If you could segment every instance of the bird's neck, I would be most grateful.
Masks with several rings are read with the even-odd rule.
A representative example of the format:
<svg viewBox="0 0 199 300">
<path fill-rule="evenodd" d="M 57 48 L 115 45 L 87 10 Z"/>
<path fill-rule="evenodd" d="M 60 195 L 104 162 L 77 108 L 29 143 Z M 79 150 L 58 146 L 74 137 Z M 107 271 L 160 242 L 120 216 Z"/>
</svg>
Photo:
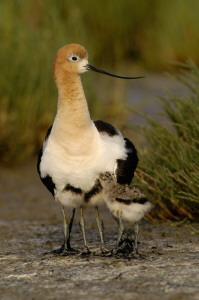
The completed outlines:
<svg viewBox="0 0 199 300">
<path fill-rule="evenodd" d="M 73 73 L 64 72 L 60 72 L 60 74 L 56 76 L 55 72 L 55 79 L 58 90 L 58 101 L 57 114 L 54 123 L 54 130 L 60 133 L 76 136 L 81 136 L 83 132 L 86 132 L 91 126 L 91 121 L 87 103 L 84 92 L 81 80 L 80 75 Z"/>
</svg>

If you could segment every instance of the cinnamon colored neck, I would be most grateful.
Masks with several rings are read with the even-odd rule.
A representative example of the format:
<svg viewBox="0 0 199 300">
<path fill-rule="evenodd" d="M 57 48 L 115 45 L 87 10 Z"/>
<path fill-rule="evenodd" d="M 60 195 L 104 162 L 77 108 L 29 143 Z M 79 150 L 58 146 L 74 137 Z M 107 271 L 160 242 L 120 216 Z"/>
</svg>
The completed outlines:
<svg viewBox="0 0 199 300">
<path fill-rule="evenodd" d="M 54 125 L 59 127 L 59 130 L 64 129 L 65 131 L 72 132 L 77 134 L 81 134 L 81 131 L 86 129 L 91 126 L 91 121 L 87 103 L 84 92 L 80 76 L 79 74 L 63 71 L 58 74 L 57 75 L 55 71 L 55 80 L 58 90 L 59 97 L 58 99 L 57 114 L 55 120 Z"/>
</svg>

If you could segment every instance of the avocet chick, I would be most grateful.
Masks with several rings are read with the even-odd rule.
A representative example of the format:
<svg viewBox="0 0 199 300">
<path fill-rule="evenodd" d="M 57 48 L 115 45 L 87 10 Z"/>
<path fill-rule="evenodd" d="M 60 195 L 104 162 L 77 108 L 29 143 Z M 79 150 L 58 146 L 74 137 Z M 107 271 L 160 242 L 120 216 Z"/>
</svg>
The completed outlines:
<svg viewBox="0 0 199 300">
<path fill-rule="evenodd" d="M 125 222 L 128 228 L 133 226 L 134 242 L 134 247 L 135 253 L 138 253 L 137 241 L 138 233 L 138 223 L 151 208 L 151 204 L 143 193 L 138 189 L 134 187 L 130 187 L 129 185 L 119 184 L 116 182 L 115 175 L 107 172 L 100 175 L 100 182 L 103 188 L 104 198 L 106 204 L 113 216 L 119 223 L 119 228 L 118 237 L 116 245 L 113 250 L 113 253 L 117 253 L 120 245 L 122 241 L 122 237 L 123 233 L 125 233 L 124 229 L 123 220 Z"/>
</svg>

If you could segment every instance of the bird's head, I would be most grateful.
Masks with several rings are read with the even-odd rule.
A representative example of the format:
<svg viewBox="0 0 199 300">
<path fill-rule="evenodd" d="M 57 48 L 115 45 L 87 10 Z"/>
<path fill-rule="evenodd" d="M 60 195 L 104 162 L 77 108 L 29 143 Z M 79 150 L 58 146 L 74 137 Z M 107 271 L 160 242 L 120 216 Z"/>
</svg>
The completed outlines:
<svg viewBox="0 0 199 300">
<path fill-rule="evenodd" d="M 55 62 L 55 70 L 57 69 L 68 72 L 69 73 L 73 73 L 80 74 L 87 71 L 86 66 L 88 63 L 88 54 L 85 48 L 78 44 L 69 44 L 59 49 L 56 55 Z"/>
<path fill-rule="evenodd" d="M 78 44 L 69 44 L 59 49 L 56 55 L 54 67 L 55 67 L 55 73 L 60 71 L 65 72 L 76 74 L 80 74 L 90 70 L 96 72 L 115 77 L 119 78 L 128 79 L 134 79 L 143 78 L 141 77 L 129 77 L 117 75 L 108 72 L 97 68 L 93 66 L 88 63 L 88 54 L 86 49 L 82 46 Z"/>
</svg>

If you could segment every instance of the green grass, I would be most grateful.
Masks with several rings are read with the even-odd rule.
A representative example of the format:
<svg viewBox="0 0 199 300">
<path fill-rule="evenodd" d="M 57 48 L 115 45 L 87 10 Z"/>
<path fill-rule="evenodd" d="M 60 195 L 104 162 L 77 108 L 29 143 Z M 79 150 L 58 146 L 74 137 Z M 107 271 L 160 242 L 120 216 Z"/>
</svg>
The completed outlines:
<svg viewBox="0 0 199 300">
<path fill-rule="evenodd" d="M 52 66 L 55 53 L 60 47 L 68 43 L 74 42 L 82 44 L 89 50 L 90 62 L 99 67 L 114 71 L 124 64 L 132 66 L 139 65 L 152 71 L 169 69 L 168 61 L 173 61 L 177 60 L 183 62 L 189 57 L 199 64 L 198 46 L 199 42 L 199 2 L 194 0 L 168 0 L 164 1 L 150 0 L 114 0 L 105 0 L 94 2 L 90 0 L 55 0 L 0 0 L 0 7 L 0 157 L 1 163 L 12 165 L 29 158 L 36 154 L 42 143 L 46 130 L 53 120 L 56 111 L 57 93 L 53 80 Z M 164 219 L 187 218 L 191 219 L 198 217 L 199 199 L 199 140 L 199 70 L 193 63 L 182 65 L 185 71 L 179 79 L 189 88 L 189 93 L 183 97 L 177 97 L 171 93 L 160 99 L 170 125 L 164 126 L 152 120 L 148 119 L 149 126 L 144 129 L 143 133 L 146 137 L 148 145 L 140 150 L 142 154 L 137 175 L 139 183 L 156 206 L 150 217 Z M 123 103 L 123 99 L 126 91 L 124 82 L 98 78 L 93 86 L 93 77 L 87 74 L 83 80 L 89 102 L 90 111 L 93 119 L 102 118 L 113 122 L 121 128 L 125 126 L 127 115 Z M 103 89 L 99 88 L 101 83 Z"/>
<path fill-rule="evenodd" d="M 161 70 L 168 66 L 167 61 L 179 59 L 183 61 L 189 56 L 199 63 L 198 46 L 199 42 L 199 20 L 198 16 L 199 2 L 192 0 L 169 0 L 165 1 L 149 0 L 123 0 L 104 0 L 95 2 L 88 0 L 61 0 L 57 1 L 51 0 L 0 0 L 0 64 L 1 68 L 0 77 L 0 151 L 1 163 L 12 164 L 27 159 L 36 153 L 41 145 L 44 133 L 53 120 L 56 108 L 57 94 L 53 81 L 52 66 L 55 53 L 57 49 L 67 43 L 76 42 L 83 44 L 88 50 L 90 55 L 90 62 L 102 68 L 106 66 L 107 70 L 119 69 L 120 65 L 124 63 L 130 65 L 139 64 L 151 70 Z M 113 118 L 123 109 L 122 100 L 118 98 L 121 93 L 118 89 L 119 84 L 109 82 L 107 78 L 103 81 L 104 91 L 100 96 L 96 96 L 99 90 L 98 86 L 93 86 L 93 81 L 88 73 L 85 80 L 86 93 L 88 97 L 90 110 L 93 118 L 104 118 L 101 102 L 101 96 L 109 109 L 107 117 Z M 113 95 L 114 87 L 118 92 Z M 117 102 L 112 98 L 118 97 Z M 125 113 L 121 119 L 125 117 Z"/>
<path fill-rule="evenodd" d="M 199 217 L 199 70 L 193 62 L 191 60 L 186 64 L 180 64 L 183 70 L 181 75 L 177 78 L 188 88 L 188 92 L 183 96 L 177 96 L 169 92 L 164 97 L 160 97 L 160 101 L 167 123 L 163 125 L 147 117 L 148 122 L 148 126 L 142 128 L 148 144 L 142 151 L 139 168 L 137 172 L 137 177 L 141 186 L 145 191 L 148 196 L 155 204 L 155 208 L 152 213 L 152 218 L 168 219 L 183 219 L 181 218 L 195 219 Z"/>
</svg>

